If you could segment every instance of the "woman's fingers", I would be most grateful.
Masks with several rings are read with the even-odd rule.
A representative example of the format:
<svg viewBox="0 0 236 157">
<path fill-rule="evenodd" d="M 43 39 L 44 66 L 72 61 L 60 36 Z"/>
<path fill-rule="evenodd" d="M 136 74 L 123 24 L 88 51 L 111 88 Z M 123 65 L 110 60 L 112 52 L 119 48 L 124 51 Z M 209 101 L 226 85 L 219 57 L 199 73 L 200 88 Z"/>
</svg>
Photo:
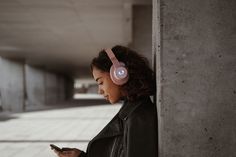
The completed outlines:
<svg viewBox="0 0 236 157">
<path fill-rule="evenodd" d="M 70 155 L 74 152 L 72 151 L 64 151 L 62 152 L 61 153 L 61 154 L 66 155 Z"/>
<path fill-rule="evenodd" d="M 78 157 L 80 153 L 80 150 L 75 148 L 62 148 L 62 151 L 58 151 L 54 150 L 54 151 L 57 155 L 59 157 Z"/>
<path fill-rule="evenodd" d="M 74 150 L 74 148 L 70 148 L 64 147 L 60 150 L 65 151 L 70 151 Z"/>
<path fill-rule="evenodd" d="M 70 153 L 64 152 L 58 152 L 57 155 L 59 157 L 70 157 Z"/>
</svg>

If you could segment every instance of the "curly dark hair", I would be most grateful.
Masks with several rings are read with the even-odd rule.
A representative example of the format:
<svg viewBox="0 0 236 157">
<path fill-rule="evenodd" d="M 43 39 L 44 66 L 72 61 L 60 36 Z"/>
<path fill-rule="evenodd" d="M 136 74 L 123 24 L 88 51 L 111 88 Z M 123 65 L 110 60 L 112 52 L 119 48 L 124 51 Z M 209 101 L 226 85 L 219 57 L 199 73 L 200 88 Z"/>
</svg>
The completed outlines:
<svg viewBox="0 0 236 157">
<path fill-rule="evenodd" d="M 128 68 L 129 80 L 123 85 L 122 86 L 122 90 L 126 91 L 127 93 L 127 99 L 131 101 L 132 101 L 139 97 L 152 95 L 156 92 L 155 77 L 154 73 L 152 70 L 149 66 L 149 62 L 148 62 L 147 58 L 128 48 L 123 46 L 117 45 L 112 48 L 112 50 L 117 59 L 122 62 L 125 63 L 127 70 Z M 95 67 L 100 70 L 106 72 L 110 72 L 110 68 L 112 65 L 112 63 L 105 51 L 104 49 L 100 51 L 98 56 L 92 60 L 90 67 L 92 72 L 94 67 Z"/>
</svg>

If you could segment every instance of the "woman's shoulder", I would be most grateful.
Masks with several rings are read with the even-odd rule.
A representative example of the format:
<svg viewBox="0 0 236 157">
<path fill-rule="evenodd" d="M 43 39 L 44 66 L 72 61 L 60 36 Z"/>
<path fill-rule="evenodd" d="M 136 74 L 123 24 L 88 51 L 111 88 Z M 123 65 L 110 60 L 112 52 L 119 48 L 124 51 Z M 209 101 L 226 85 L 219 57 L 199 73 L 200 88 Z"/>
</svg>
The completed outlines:
<svg viewBox="0 0 236 157">
<path fill-rule="evenodd" d="M 134 101 L 126 101 L 123 105 L 123 106 L 119 112 L 119 116 L 123 119 L 123 118 L 128 119 L 138 117 L 144 117 L 156 116 L 156 107 L 154 103 L 151 100 L 149 96 L 144 96 L 146 97 L 141 97 L 137 99 Z"/>
<path fill-rule="evenodd" d="M 156 105 L 151 101 L 150 97 L 146 97 L 138 101 L 136 105 L 138 106 L 133 112 L 130 116 L 134 117 L 138 116 L 138 117 L 142 116 L 140 117 L 147 116 L 156 116 Z"/>
</svg>

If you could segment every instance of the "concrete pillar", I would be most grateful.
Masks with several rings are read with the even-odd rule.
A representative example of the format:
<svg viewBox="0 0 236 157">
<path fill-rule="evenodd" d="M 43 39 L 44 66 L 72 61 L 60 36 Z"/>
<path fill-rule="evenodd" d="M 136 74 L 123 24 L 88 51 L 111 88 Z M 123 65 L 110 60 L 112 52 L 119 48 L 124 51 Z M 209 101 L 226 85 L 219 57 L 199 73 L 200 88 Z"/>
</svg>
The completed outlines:
<svg viewBox="0 0 236 157">
<path fill-rule="evenodd" d="M 157 82 L 158 89 L 157 98 L 159 129 L 159 157 L 231 157 L 236 156 L 235 148 L 236 148 L 236 85 L 236 43 L 236 19 L 235 0 L 219 1 L 221 0 L 206 0 L 202 1 L 188 0 L 153 0 L 153 49 L 156 55 Z"/>
<path fill-rule="evenodd" d="M 71 83 L 66 82 L 70 80 L 67 80 L 64 75 L 59 75 L 55 73 L 46 71 L 45 69 L 36 68 L 26 64 L 6 59 L 0 57 L 0 74 L 1 72 L 0 79 L 0 111 L 7 111 L 18 112 L 23 111 L 40 109 L 44 106 L 48 104 L 56 104 L 54 103 L 65 101 L 66 97 L 65 93 L 67 89 L 70 92 L 69 95 L 73 95 L 73 82 L 69 89 L 66 85 Z"/>
<path fill-rule="evenodd" d="M 27 106 L 26 106 L 28 110 L 34 109 L 41 108 L 45 105 L 50 105 L 64 101 L 65 101 L 65 76 L 61 75 L 41 69 L 27 65 L 26 66 L 26 78 L 27 100 Z"/>
<path fill-rule="evenodd" d="M 57 75 L 54 74 L 50 72 L 45 72 L 45 95 L 46 101 L 45 101 L 47 105 L 52 104 L 54 104 L 58 102 L 57 99 L 58 101 L 58 82 Z"/>
<path fill-rule="evenodd" d="M 65 99 L 67 100 L 69 100 L 73 99 L 74 91 L 74 80 L 73 79 L 69 77 L 65 77 L 65 92 L 66 90 Z"/>
<path fill-rule="evenodd" d="M 24 110 L 24 87 L 23 83 L 24 75 L 24 63 L 13 61 L 3 58 L 0 57 L 0 96 L 1 106 L 2 110 L 7 111 L 20 112 Z"/>
<path fill-rule="evenodd" d="M 46 104 L 50 105 L 65 101 L 68 98 L 67 95 L 73 95 L 73 80 L 71 84 L 71 82 L 66 76 L 50 72 L 45 72 L 45 98 Z M 68 84 L 72 85 L 70 87 L 72 88 L 67 88 Z"/>
<path fill-rule="evenodd" d="M 61 75 L 58 75 L 58 100 L 61 101 L 65 101 L 65 77 Z"/>
<path fill-rule="evenodd" d="M 45 76 L 45 71 L 41 69 L 37 68 L 27 65 L 25 65 L 26 85 L 26 96 L 27 94 L 26 101 L 26 110 L 30 110 L 39 108 L 43 108 L 41 107 L 44 106 L 46 97 L 45 90 L 45 80 L 44 74 Z"/>
</svg>

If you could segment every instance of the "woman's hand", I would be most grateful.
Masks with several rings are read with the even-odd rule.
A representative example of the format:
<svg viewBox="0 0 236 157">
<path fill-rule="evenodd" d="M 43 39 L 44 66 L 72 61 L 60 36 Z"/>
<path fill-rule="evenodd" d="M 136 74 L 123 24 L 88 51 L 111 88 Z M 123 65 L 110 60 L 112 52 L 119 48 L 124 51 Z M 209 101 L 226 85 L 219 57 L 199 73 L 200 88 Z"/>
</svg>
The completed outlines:
<svg viewBox="0 0 236 157">
<path fill-rule="evenodd" d="M 79 156 L 81 152 L 79 149 L 73 148 L 62 148 L 62 151 L 58 151 L 54 150 L 54 151 L 57 155 L 59 157 L 79 157 Z"/>
</svg>

